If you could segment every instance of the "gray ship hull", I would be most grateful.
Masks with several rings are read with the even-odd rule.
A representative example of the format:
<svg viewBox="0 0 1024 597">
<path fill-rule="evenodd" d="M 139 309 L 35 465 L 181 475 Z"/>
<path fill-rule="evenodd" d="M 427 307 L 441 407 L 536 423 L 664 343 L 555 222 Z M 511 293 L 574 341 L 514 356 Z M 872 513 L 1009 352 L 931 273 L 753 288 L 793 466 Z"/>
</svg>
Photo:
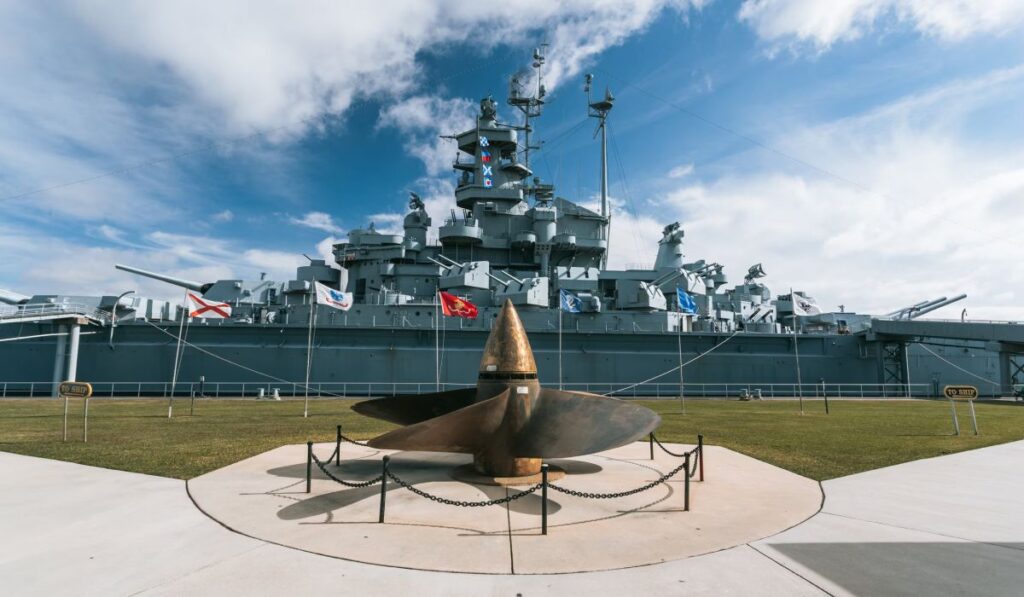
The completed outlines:
<svg viewBox="0 0 1024 597">
<path fill-rule="evenodd" d="M 706 353 L 684 369 L 685 394 L 692 396 L 735 396 L 745 388 L 761 388 L 764 396 L 816 395 L 822 382 L 833 396 L 838 388 L 851 396 L 860 395 L 901 396 L 908 366 L 914 396 L 937 395 L 943 384 L 976 384 L 983 396 L 1001 395 L 999 386 L 980 382 L 979 378 L 999 380 L 1000 356 L 981 344 L 936 342 L 928 348 L 948 360 L 949 364 L 918 346 L 911 346 L 908 359 L 893 364 L 882 343 L 860 335 L 799 335 L 799 376 L 804 386 L 797 391 L 797 364 L 793 335 L 754 333 L 696 333 L 569 331 L 562 334 L 561 367 L 563 385 L 568 389 L 581 389 L 624 396 L 678 396 L 680 351 L 684 362 Z M 472 374 L 480 359 L 487 329 L 448 330 L 436 337 L 433 329 L 331 326 L 316 329 L 310 381 L 315 393 L 350 395 L 424 392 L 435 384 L 435 356 L 440 353 L 440 381 L 447 386 L 473 384 Z M 277 388 L 285 395 L 304 395 L 308 329 L 302 325 L 189 326 L 188 343 L 182 358 L 177 394 L 188 394 L 202 375 L 214 394 L 253 395 L 258 387 Z M 130 323 L 117 326 L 112 347 L 109 343 L 109 328 L 94 328 L 95 333 L 82 336 L 77 379 L 94 383 L 99 394 L 165 394 L 173 376 L 177 326 Z M 6 396 L 32 393 L 46 396 L 53 375 L 57 338 L 0 342 L 0 383 Z M 559 385 L 559 340 L 557 330 L 530 330 L 542 384 Z M 52 333 L 52 325 L 28 324 L 2 330 L 8 337 Z"/>
</svg>

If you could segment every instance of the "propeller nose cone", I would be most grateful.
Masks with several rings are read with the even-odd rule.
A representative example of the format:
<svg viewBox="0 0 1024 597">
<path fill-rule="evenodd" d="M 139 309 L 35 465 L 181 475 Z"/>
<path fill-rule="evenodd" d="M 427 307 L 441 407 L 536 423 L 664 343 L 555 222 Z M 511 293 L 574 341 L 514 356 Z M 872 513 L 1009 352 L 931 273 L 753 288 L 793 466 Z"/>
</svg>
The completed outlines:
<svg viewBox="0 0 1024 597">
<path fill-rule="evenodd" d="M 509 379 L 509 374 L 518 379 L 529 377 L 536 378 L 537 368 L 533 353 L 523 325 L 514 306 L 510 300 L 506 300 L 496 320 L 486 343 L 479 370 L 481 379 Z"/>
</svg>

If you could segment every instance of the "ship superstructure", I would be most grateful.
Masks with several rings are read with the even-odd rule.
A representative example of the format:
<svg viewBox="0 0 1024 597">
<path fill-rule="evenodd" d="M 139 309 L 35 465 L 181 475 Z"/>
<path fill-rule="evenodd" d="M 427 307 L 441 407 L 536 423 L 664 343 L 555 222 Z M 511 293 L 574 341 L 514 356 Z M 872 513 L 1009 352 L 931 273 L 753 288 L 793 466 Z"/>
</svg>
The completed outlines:
<svg viewBox="0 0 1024 597">
<path fill-rule="evenodd" d="M 544 107 L 543 53 L 535 52 L 532 93 L 516 79 L 510 87 L 509 106 L 522 117 L 515 123 L 501 121 L 495 99 L 483 98 L 473 128 L 450 135 L 457 148 L 455 206 L 448 214 L 429 214 L 419 196 L 412 194 L 401 232 L 357 228 L 333 248 L 334 264 L 315 258 L 297 269 L 295 279 L 191 281 L 117 264 L 121 269 L 176 285 L 206 299 L 231 304 L 230 319 L 189 321 L 189 342 L 204 349 L 181 360 L 181 378 L 215 380 L 299 380 L 307 358 L 306 328 L 317 328 L 312 380 L 389 383 L 441 382 L 446 372 L 479 359 L 478 346 L 506 299 L 516 306 L 541 360 L 556 358 L 567 361 L 559 383 L 598 382 L 623 386 L 655 375 L 728 339 L 730 344 L 687 373 L 692 384 L 809 383 L 911 384 L 911 370 L 930 384 L 958 379 L 958 369 L 995 382 L 982 393 L 1004 393 L 1019 379 L 1024 384 L 1024 358 L 1012 342 L 971 337 L 958 342 L 958 332 L 877 336 L 870 315 L 822 311 L 805 291 L 773 293 L 764 282 L 767 273 L 760 263 L 750 266 L 741 283 L 730 286 L 723 264 L 706 259 L 686 260 L 683 227 L 676 221 L 664 227 L 651 269 L 612 270 L 606 267 L 613 220 L 607 197 L 606 121 L 615 103 L 611 92 L 591 98 L 592 77 L 586 78 L 587 108 L 601 134 L 601 197 L 596 211 L 558 195 L 554 186 L 541 180 L 530 167 L 530 151 L 537 151 L 535 124 Z M 48 295 L 30 296 L 0 292 L 0 341 L 0 384 L 47 383 L 67 377 L 65 337 L 82 325 L 101 328 L 82 340 L 80 378 L 114 383 L 170 379 L 175 334 L 187 312 L 174 304 L 131 295 L 95 297 Z M 454 294 L 479 306 L 479 318 L 444 321 L 437 309 L 438 290 Z M 352 293 L 356 302 L 349 311 L 313 310 L 314 282 Z M 964 297 L 917 304 L 888 315 L 905 321 Z M 565 289 L 580 297 L 580 312 L 559 314 L 559 291 Z M 909 346 L 929 336 L 944 361 Z M 691 296 L 696 307 L 689 313 L 677 303 L 677 288 Z M 805 361 L 801 380 L 789 363 L 797 351 Z M 31 313 L 53 312 L 57 317 L 33 320 Z M 434 217 L 443 217 L 434 241 Z M 95 311 L 89 318 L 77 317 L 82 310 Z M 62 310 L 79 319 L 60 319 Z"/>
</svg>

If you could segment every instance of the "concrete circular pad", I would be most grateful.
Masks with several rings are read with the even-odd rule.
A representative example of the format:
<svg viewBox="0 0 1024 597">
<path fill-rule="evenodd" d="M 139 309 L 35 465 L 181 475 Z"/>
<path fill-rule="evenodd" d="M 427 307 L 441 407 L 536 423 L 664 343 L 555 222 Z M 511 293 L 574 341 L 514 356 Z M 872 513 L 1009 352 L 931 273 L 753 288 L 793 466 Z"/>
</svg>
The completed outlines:
<svg viewBox="0 0 1024 597">
<path fill-rule="evenodd" d="M 305 445 L 290 445 L 273 450 L 188 481 L 189 491 L 196 504 L 210 516 L 235 531 L 270 542 L 328 556 L 381 565 L 440 571 L 507 574 L 560 573 L 615 569 L 658 563 L 723 549 L 766 537 L 799 523 L 817 512 L 823 499 L 818 483 L 724 448 L 706 446 L 705 482 L 691 481 L 691 511 L 683 512 L 682 475 L 642 493 L 615 499 L 585 499 L 548 491 L 548 536 L 540 535 L 541 492 L 502 505 L 466 508 L 446 505 L 420 497 L 392 482 L 388 484 L 385 524 L 378 524 L 380 485 L 349 489 L 327 478 L 315 466 L 311 493 L 305 493 Z M 341 466 L 329 465 L 333 475 L 352 482 L 380 475 L 382 455 L 391 454 L 391 471 L 421 490 L 449 499 L 471 501 L 494 499 L 517 493 L 520 489 L 453 481 L 449 471 L 472 460 L 469 455 L 385 451 L 344 443 Z M 643 486 L 681 463 L 655 447 L 655 460 L 650 460 L 647 443 L 638 443 L 594 455 L 550 461 L 568 473 L 556 485 L 585 492 L 617 492 Z M 332 444 L 319 444 L 314 449 L 323 459 L 334 450 Z M 669 444 L 669 449 L 680 452 L 693 446 Z"/>
</svg>

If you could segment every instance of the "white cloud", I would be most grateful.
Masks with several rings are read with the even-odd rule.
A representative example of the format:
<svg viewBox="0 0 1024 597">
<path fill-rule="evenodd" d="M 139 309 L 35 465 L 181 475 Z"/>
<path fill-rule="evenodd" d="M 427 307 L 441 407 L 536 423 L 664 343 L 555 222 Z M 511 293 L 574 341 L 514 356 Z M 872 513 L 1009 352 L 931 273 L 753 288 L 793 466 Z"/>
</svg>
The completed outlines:
<svg viewBox="0 0 1024 597">
<path fill-rule="evenodd" d="M 6 280 L 0 287 L 28 294 L 109 295 L 132 289 L 142 296 L 179 302 L 183 293 L 173 285 L 114 269 L 114 263 L 121 263 L 189 280 L 203 282 L 234 278 L 257 279 L 259 272 L 266 272 L 270 280 L 283 281 L 293 278 L 296 267 L 307 262 L 302 255 L 273 250 L 251 249 L 218 238 L 162 233 L 153 233 L 135 243 L 118 243 L 113 246 L 94 246 L 22 227 L 0 224 L 0 253 L 6 257 L 0 261 L 0 279 Z M 113 238 L 121 239 L 121 231 L 116 231 Z M 40 252 L 38 246 L 46 246 L 46 252 Z"/>
<path fill-rule="evenodd" d="M 381 111 L 378 122 L 378 127 L 394 127 L 405 136 L 404 147 L 423 162 L 429 175 L 434 176 L 449 170 L 458 152 L 454 142 L 439 136 L 460 133 L 473 127 L 476 113 L 478 109 L 476 102 L 461 98 L 447 99 L 429 96 L 416 96 L 389 105 Z"/>
<path fill-rule="evenodd" d="M 1004 34 L 1020 27 L 1024 22 L 1024 4 L 1017 0 L 828 0 L 744 0 L 737 17 L 753 28 L 759 37 L 773 44 L 796 46 L 808 45 L 818 50 L 824 50 L 836 43 L 857 39 L 877 28 L 891 27 L 893 23 L 908 24 L 919 32 L 946 40 L 953 41 L 980 34 Z"/>
<path fill-rule="evenodd" d="M 341 234 L 343 230 L 333 220 L 332 216 L 326 213 L 313 211 L 307 213 L 300 217 L 289 217 L 289 222 L 294 224 L 319 230 L 333 234 Z"/>
<path fill-rule="evenodd" d="M 674 179 L 682 178 L 692 174 L 694 170 L 694 163 L 688 163 L 686 164 L 682 164 L 673 168 L 668 172 L 667 177 Z"/>
<path fill-rule="evenodd" d="M 470 42 L 485 51 L 499 43 L 519 44 L 532 38 L 551 42 L 550 81 L 555 86 L 564 76 L 577 72 L 592 57 L 647 26 L 669 4 L 683 14 L 693 5 L 700 7 L 704 1 L 666 0 L 576 0 L 554 3 L 541 0 L 489 5 L 485 10 L 453 0 L 399 0 L 357 5 L 322 0 L 306 2 L 299 8 L 287 1 L 250 2 L 225 0 L 214 5 L 198 0 L 167 3 L 94 1 L 76 2 L 78 17 L 112 48 L 164 69 L 188 87 L 200 104 L 225 115 L 227 124 L 238 129 L 288 127 L 301 132 L 310 126 L 309 120 L 322 114 L 341 114 L 358 97 L 379 94 L 396 96 L 407 92 L 418 83 L 417 53 L 448 43 Z"/>
<path fill-rule="evenodd" d="M 211 217 L 214 221 L 224 223 L 232 221 L 234 218 L 234 214 L 229 208 L 224 210 L 216 213 Z"/>
<path fill-rule="evenodd" d="M 810 292 L 828 309 L 841 304 L 856 311 L 881 313 L 929 298 L 967 292 L 966 302 L 949 308 L 952 313 L 966 305 L 972 317 L 1024 319 L 1024 268 L 1020 267 L 1019 231 L 1024 228 L 1024 150 L 1011 128 L 1003 138 L 986 134 L 983 144 L 968 142 L 960 133 L 979 114 L 987 114 L 995 103 L 1010 106 L 1024 86 L 1024 69 L 1006 69 L 906 97 L 864 113 L 814 127 L 788 128 L 770 143 L 793 156 L 814 156 L 814 164 L 870 187 L 868 191 L 830 176 L 775 159 L 772 166 L 758 165 L 752 154 L 738 155 L 731 174 L 701 181 L 687 181 L 658 198 L 654 209 L 665 222 L 679 218 L 687 232 L 687 254 L 691 260 L 703 258 L 725 264 L 735 283 L 749 265 L 762 261 L 769 275 L 765 282 L 778 294 L 790 286 Z M 645 240 L 653 256 L 656 231 L 649 231 Z"/>
</svg>

